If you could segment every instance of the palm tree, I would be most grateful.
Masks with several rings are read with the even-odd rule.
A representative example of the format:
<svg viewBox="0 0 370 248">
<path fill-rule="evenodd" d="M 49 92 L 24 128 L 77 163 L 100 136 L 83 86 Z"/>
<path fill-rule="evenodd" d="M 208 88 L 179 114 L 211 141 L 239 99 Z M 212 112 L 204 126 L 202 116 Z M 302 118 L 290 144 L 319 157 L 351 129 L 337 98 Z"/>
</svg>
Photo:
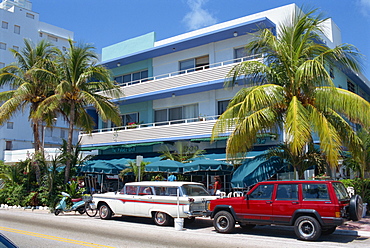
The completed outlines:
<svg viewBox="0 0 370 248">
<path fill-rule="evenodd" d="M 165 160 L 166 159 L 177 161 L 183 163 L 192 159 L 199 157 L 203 156 L 202 155 L 205 151 L 200 149 L 192 150 L 190 148 L 190 144 L 186 142 L 176 142 L 175 145 L 175 151 L 171 152 L 169 147 L 167 146 L 163 146 L 161 151 L 159 152 L 163 154 L 159 155 Z"/>
<path fill-rule="evenodd" d="M 128 162 L 129 168 L 128 168 L 123 169 L 119 174 L 119 177 L 123 180 L 124 180 L 124 176 L 128 173 L 133 173 L 135 176 L 135 181 L 138 181 L 139 175 L 140 173 L 140 178 L 144 178 L 143 177 L 145 174 L 145 166 L 151 163 L 149 162 L 141 161 L 140 167 L 140 171 L 139 173 L 139 168 L 136 164 L 136 161 L 130 161 Z"/>
<path fill-rule="evenodd" d="M 360 140 L 361 140 L 361 145 L 357 148 L 359 148 L 359 152 L 357 153 L 344 156 L 344 165 L 347 167 L 359 172 L 360 176 L 361 179 L 365 178 L 365 172 L 369 170 L 370 168 L 370 135 L 366 130 L 362 129 L 360 129 L 357 133 Z"/>
<path fill-rule="evenodd" d="M 308 143 L 312 140 L 313 134 L 317 134 L 320 141 L 320 148 L 330 166 L 336 168 L 342 145 L 346 145 L 354 153 L 360 142 L 355 132 L 351 127 L 350 122 L 360 124 L 367 129 L 370 125 L 370 107 L 369 102 L 352 92 L 335 87 L 328 70 L 332 66 L 339 68 L 348 68 L 356 71 L 360 70 L 359 61 L 360 55 L 354 46 L 345 44 L 330 48 L 323 44 L 320 37 L 323 33 L 323 24 L 325 20 L 313 10 L 306 14 L 297 10 L 285 24 L 281 26 L 276 37 L 270 29 L 263 30 L 245 47 L 248 54 L 263 54 L 265 63 L 258 61 L 247 61 L 234 66 L 227 76 L 224 86 L 232 86 L 240 79 L 244 78 L 250 87 L 241 89 L 231 100 L 227 109 L 220 117 L 214 126 L 212 139 L 219 134 L 231 130 L 226 149 L 228 156 L 235 156 L 239 153 L 245 152 L 253 146 L 259 133 L 264 133 L 274 130 L 282 130 L 287 145 L 294 156 L 302 156 Z"/>
<path fill-rule="evenodd" d="M 40 127 L 45 120 L 50 126 L 50 120 L 54 117 L 52 112 L 44 112 L 40 115 L 36 117 L 35 113 L 41 104 L 51 92 L 53 88 L 52 75 L 55 70 L 55 66 L 53 61 L 55 54 L 52 44 L 44 40 L 35 45 L 30 40 L 24 39 L 24 48 L 19 52 L 13 49 L 10 49 L 16 60 L 16 62 L 7 66 L 0 71 L 0 86 L 9 85 L 12 89 L 0 93 L 0 101 L 5 101 L 0 107 L 0 125 L 2 124 L 18 112 L 29 108 L 29 119 L 31 122 L 33 132 L 35 153 L 37 153 L 42 146 L 40 140 Z M 40 170 L 37 165 L 36 171 L 37 173 L 37 182 L 40 183 Z"/>
<path fill-rule="evenodd" d="M 98 58 L 97 54 L 93 51 L 94 47 L 86 44 L 75 45 L 72 40 L 69 40 L 70 47 L 66 53 L 59 51 L 59 83 L 55 88 L 55 93 L 46 99 L 43 104 L 39 109 L 38 114 L 41 114 L 46 111 L 51 112 L 58 110 L 65 117 L 69 124 L 67 144 L 67 153 L 72 153 L 73 135 L 76 126 L 88 132 L 92 130 L 94 126 L 94 122 L 87 112 L 87 108 L 94 108 L 101 117 L 103 121 L 112 120 L 118 127 L 121 123 L 121 119 L 118 107 L 113 103 L 108 100 L 112 97 L 116 98 L 122 95 L 118 87 L 114 85 L 109 71 L 101 65 L 97 65 Z M 67 159 L 65 173 L 65 183 L 68 182 L 70 173 L 71 163 L 70 159 Z"/>
<path fill-rule="evenodd" d="M 291 150 L 288 144 L 283 143 L 278 145 L 267 150 L 267 152 L 257 157 L 259 159 L 267 160 L 274 157 L 278 157 L 281 161 L 281 163 L 287 163 L 293 167 L 295 176 L 298 171 L 298 178 L 303 178 L 305 170 L 313 166 L 317 166 L 319 172 L 324 171 L 327 164 L 319 149 L 315 148 L 313 143 L 309 143 L 306 150 L 305 154 L 296 155 L 292 154 Z"/>
</svg>

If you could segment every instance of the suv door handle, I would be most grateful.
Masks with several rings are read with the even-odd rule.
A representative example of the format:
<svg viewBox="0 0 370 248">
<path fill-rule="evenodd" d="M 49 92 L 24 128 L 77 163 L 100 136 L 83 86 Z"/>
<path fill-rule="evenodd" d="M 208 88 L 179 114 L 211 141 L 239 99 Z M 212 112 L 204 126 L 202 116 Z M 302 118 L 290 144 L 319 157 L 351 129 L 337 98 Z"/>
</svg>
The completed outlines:
<svg viewBox="0 0 370 248">
<path fill-rule="evenodd" d="M 271 201 L 266 201 L 266 204 L 271 204 L 273 202 Z"/>
<path fill-rule="evenodd" d="M 299 202 L 293 201 L 292 204 L 299 204 Z"/>
<path fill-rule="evenodd" d="M 325 204 L 331 204 L 331 202 L 325 202 Z"/>
</svg>

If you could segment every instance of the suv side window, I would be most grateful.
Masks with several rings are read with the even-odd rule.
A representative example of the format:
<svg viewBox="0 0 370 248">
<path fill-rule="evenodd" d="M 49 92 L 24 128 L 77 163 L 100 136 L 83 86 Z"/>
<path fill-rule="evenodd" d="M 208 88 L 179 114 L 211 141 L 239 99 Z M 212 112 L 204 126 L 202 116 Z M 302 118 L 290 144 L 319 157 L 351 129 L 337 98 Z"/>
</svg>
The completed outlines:
<svg viewBox="0 0 370 248">
<path fill-rule="evenodd" d="M 298 184 L 279 184 L 277 190 L 276 196 L 276 200 L 298 200 Z"/>
<path fill-rule="evenodd" d="M 267 185 L 259 185 L 249 196 L 250 200 L 271 200 L 272 196 L 272 194 L 274 186 L 273 184 L 269 184 Z"/>
<path fill-rule="evenodd" d="M 303 200 L 330 200 L 328 192 L 327 185 L 325 184 L 302 184 Z"/>
</svg>

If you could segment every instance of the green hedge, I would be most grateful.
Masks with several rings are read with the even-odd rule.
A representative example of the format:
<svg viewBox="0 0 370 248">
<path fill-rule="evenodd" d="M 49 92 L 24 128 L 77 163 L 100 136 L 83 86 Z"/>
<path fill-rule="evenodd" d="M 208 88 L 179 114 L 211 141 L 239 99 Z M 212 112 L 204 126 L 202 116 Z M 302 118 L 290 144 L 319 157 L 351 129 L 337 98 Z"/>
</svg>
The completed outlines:
<svg viewBox="0 0 370 248">
<path fill-rule="evenodd" d="M 370 205 L 370 179 L 363 179 L 358 178 L 354 179 L 347 179 L 341 180 L 345 187 L 353 187 L 355 191 L 355 194 L 357 194 L 361 196 L 363 200 L 364 203 L 368 203 L 368 205 Z M 369 210 L 369 206 L 368 207 Z"/>
</svg>

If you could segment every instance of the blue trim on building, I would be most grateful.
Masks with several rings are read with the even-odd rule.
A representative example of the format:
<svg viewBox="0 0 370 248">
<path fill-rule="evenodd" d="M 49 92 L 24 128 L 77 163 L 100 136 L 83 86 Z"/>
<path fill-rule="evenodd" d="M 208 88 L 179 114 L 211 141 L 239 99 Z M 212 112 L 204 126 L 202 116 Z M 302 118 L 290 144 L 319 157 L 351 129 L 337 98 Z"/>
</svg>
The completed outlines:
<svg viewBox="0 0 370 248">
<path fill-rule="evenodd" d="M 124 56 L 118 57 L 101 63 L 109 69 L 117 67 L 117 63 L 120 63 L 121 67 L 123 65 L 134 63 L 143 60 L 160 56 L 196 47 L 207 44 L 211 42 L 215 42 L 235 37 L 234 36 L 234 32 L 237 32 L 239 36 L 244 35 L 255 32 L 262 29 L 267 28 L 275 29 L 276 25 L 272 21 L 265 17 L 254 20 L 217 30 L 203 34 L 160 46 L 151 48 Z"/>
</svg>

